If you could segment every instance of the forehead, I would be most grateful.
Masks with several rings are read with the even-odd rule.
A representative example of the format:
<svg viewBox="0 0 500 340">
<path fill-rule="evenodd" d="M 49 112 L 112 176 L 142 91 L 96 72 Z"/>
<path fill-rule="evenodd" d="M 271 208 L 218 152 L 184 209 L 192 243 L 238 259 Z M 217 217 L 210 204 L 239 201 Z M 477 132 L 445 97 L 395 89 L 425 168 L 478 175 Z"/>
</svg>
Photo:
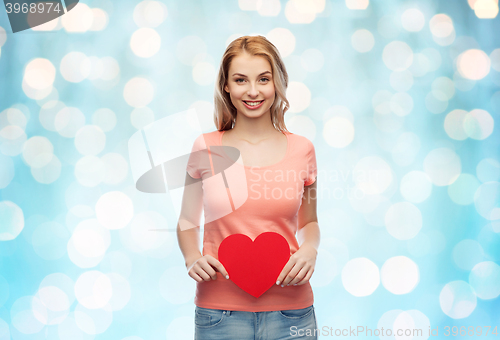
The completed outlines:
<svg viewBox="0 0 500 340">
<path fill-rule="evenodd" d="M 234 73 L 240 73 L 246 75 L 257 75 L 265 71 L 273 72 L 270 64 L 264 57 L 258 56 L 254 56 L 244 53 L 233 58 L 230 65 L 229 72 L 230 77 Z"/>
</svg>

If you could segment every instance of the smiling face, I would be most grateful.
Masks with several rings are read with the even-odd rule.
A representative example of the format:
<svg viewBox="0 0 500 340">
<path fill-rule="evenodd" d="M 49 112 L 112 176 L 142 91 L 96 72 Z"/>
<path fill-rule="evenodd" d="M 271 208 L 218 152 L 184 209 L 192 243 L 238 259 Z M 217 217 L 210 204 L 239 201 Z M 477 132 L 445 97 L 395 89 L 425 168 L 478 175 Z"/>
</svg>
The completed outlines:
<svg viewBox="0 0 500 340">
<path fill-rule="evenodd" d="M 255 118 L 260 117 L 265 114 L 270 114 L 270 110 L 275 98 L 275 90 L 272 75 L 272 69 L 270 64 L 265 58 L 258 56 L 252 56 L 246 53 L 244 53 L 233 58 L 229 70 L 227 83 L 224 88 L 230 95 L 231 101 L 236 108 L 239 114 L 242 114 L 248 117 Z"/>
</svg>

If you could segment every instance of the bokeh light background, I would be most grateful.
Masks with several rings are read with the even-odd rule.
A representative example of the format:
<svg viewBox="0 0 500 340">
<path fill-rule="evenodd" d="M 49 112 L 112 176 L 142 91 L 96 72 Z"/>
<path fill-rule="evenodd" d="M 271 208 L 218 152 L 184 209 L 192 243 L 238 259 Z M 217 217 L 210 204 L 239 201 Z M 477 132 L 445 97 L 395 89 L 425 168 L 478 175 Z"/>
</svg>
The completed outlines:
<svg viewBox="0 0 500 340">
<path fill-rule="evenodd" d="M 212 119 L 214 82 L 222 54 L 228 43 L 241 35 L 264 35 L 279 48 L 291 78 L 287 94 L 291 106 L 284 119 L 289 130 L 307 137 L 315 143 L 318 165 L 318 215 L 322 239 L 312 281 L 319 327 L 345 328 L 363 326 L 373 329 L 422 329 L 427 340 L 429 325 L 443 336 L 444 326 L 459 326 L 477 336 L 480 327 L 492 326 L 486 339 L 500 322 L 500 133 L 495 125 L 500 118 L 500 23 L 497 0 L 458 0 L 378 1 L 360 0 L 120 1 L 81 1 L 72 12 L 34 29 L 12 34 L 3 7 L 0 17 L 0 339 L 193 339 L 195 281 L 187 275 L 175 235 L 176 219 L 168 194 L 145 194 L 135 189 L 128 157 L 127 142 L 131 135 L 153 121 L 190 108 L 203 112 L 201 124 L 205 132 L 216 130 Z M 153 232 L 149 229 L 170 229 L 166 232 Z"/>
</svg>

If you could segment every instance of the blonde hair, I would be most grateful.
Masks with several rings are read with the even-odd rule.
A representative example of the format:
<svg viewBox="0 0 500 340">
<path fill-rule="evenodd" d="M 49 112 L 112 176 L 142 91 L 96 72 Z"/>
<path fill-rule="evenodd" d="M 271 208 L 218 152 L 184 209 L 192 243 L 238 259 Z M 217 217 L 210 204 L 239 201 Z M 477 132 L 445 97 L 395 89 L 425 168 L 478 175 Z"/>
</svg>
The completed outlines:
<svg viewBox="0 0 500 340">
<path fill-rule="evenodd" d="M 228 77 L 229 68 L 233 58 L 243 53 L 247 53 L 253 56 L 259 56 L 264 58 L 271 64 L 275 91 L 275 99 L 273 104 L 270 109 L 272 123 L 275 128 L 280 131 L 287 131 L 284 121 L 284 114 L 289 108 L 289 103 L 286 97 L 286 91 L 288 84 L 288 75 L 284 64 L 277 48 L 271 42 L 261 35 L 255 36 L 243 36 L 232 41 L 228 46 L 225 51 L 221 61 L 217 81 L 217 85 L 214 92 L 214 121 L 216 126 L 219 131 L 233 129 L 237 114 L 237 111 L 231 101 L 230 94 L 224 90 Z"/>
</svg>

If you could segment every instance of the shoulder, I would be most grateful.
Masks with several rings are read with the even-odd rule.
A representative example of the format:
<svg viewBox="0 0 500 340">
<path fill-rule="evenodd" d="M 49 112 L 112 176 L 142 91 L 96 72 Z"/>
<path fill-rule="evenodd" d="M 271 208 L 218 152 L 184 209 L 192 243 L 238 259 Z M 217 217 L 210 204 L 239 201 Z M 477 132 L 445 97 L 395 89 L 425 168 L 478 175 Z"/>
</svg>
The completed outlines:
<svg viewBox="0 0 500 340">
<path fill-rule="evenodd" d="M 293 133 L 289 133 L 289 140 L 291 140 L 293 144 L 294 149 L 297 149 L 302 151 L 306 153 L 311 152 L 311 150 L 314 150 L 314 146 L 311 140 L 304 136 L 297 134 Z"/>
<path fill-rule="evenodd" d="M 217 130 L 210 132 L 202 133 L 198 135 L 194 142 L 194 146 L 193 147 L 198 150 L 206 149 L 208 147 L 206 146 L 218 145 L 220 136 L 222 132 Z"/>
</svg>

